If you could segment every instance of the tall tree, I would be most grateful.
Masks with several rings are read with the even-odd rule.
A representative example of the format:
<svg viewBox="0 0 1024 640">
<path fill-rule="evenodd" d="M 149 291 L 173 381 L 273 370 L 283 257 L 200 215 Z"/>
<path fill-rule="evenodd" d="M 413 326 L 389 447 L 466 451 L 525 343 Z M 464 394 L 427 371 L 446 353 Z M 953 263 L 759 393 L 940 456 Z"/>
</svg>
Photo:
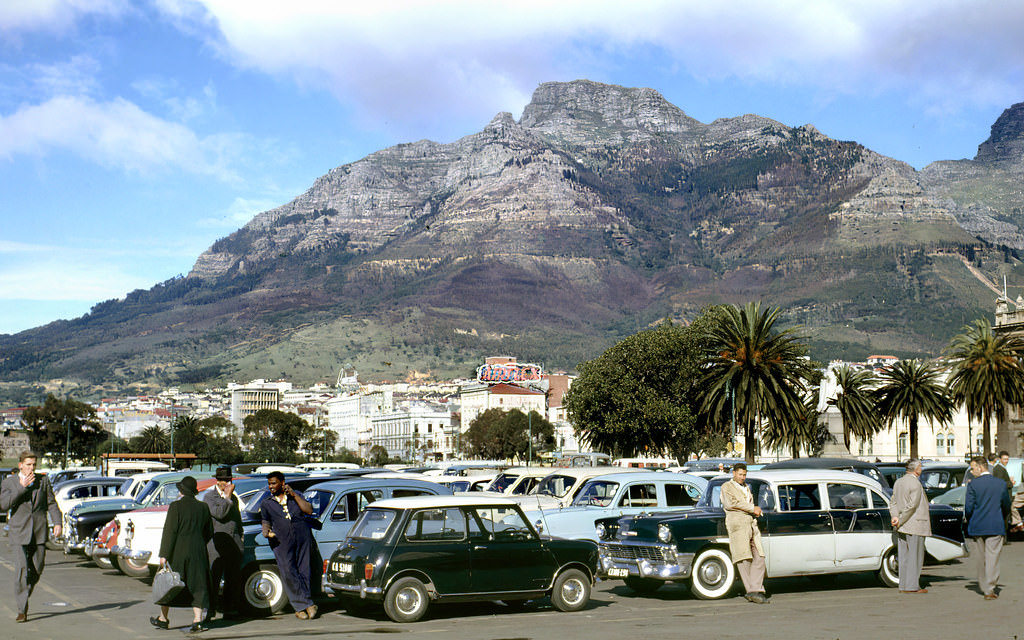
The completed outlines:
<svg viewBox="0 0 1024 640">
<path fill-rule="evenodd" d="M 1008 405 L 1024 405 L 1024 369 L 1021 359 L 1024 354 L 1024 342 L 1019 337 L 1007 334 L 995 334 L 987 319 L 983 318 L 963 327 L 963 333 L 954 337 L 947 351 L 947 360 L 951 367 L 951 375 L 947 383 L 950 394 L 955 402 L 964 406 L 968 415 L 968 420 L 977 419 L 982 423 L 985 456 L 992 452 L 991 423 L 993 416 L 998 421 L 1005 420 Z M 968 450 L 973 449 L 973 443 L 969 443 Z"/>
<path fill-rule="evenodd" d="M 736 418 L 743 427 L 745 460 L 754 462 L 757 429 L 764 421 L 781 439 L 783 432 L 799 422 L 804 415 L 802 397 L 806 381 L 812 372 L 806 356 L 807 349 L 793 329 L 778 330 L 774 327 L 781 310 L 774 308 L 762 309 L 759 303 L 749 303 L 742 306 L 725 306 L 718 322 L 712 324 L 709 338 L 710 344 L 702 369 L 701 386 L 705 392 L 701 410 L 712 424 L 719 423 L 729 415 L 734 402 Z"/>
<path fill-rule="evenodd" d="M 579 375 L 562 401 L 578 437 L 596 450 L 619 456 L 651 455 L 658 456 L 669 453 L 681 459 L 712 441 L 722 432 L 710 433 L 707 423 L 697 417 L 701 394 L 697 384 L 711 326 L 721 313 L 717 307 L 704 310 L 689 327 L 667 321 L 653 329 L 642 331 L 626 338 L 607 350 L 600 357 L 578 365 Z"/>
<path fill-rule="evenodd" d="M 488 459 L 503 460 L 517 457 L 525 459 L 530 455 L 531 446 L 530 433 L 533 437 L 532 444 L 533 455 L 552 448 L 554 441 L 554 429 L 552 424 L 535 411 L 531 411 L 529 416 L 518 409 L 507 411 L 495 408 L 484 411 L 472 420 L 466 434 L 473 455 Z"/>
<path fill-rule="evenodd" d="M 780 449 L 788 449 L 792 458 L 799 458 L 802 450 L 806 450 L 812 456 L 820 447 L 822 435 L 821 412 L 817 410 L 817 394 L 807 394 L 804 401 L 802 410 L 794 420 L 780 429 L 777 423 L 769 423 L 763 433 L 765 443 L 771 448 Z"/>
<path fill-rule="evenodd" d="M 69 458 L 88 459 L 94 457 L 97 444 L 104 441 L 108 435 L 103 429 L 93 408 L 88 404 L 69 398 L 62 400 L 49 393 L 43 405 L 27 407 L 22 415 L 22 422 L 29 434 L 30 447 L 41 455 L 60 459 L 64 468 L 68 466 Z"/>
<path fill-rule="evenodd" d="M 253 461 L 269 461 L 281 463 L 291 463 L 298 460 L 300 443 L 312 435 L 312 427 L 298 415 L 271 409 L 261 409 L 254 414 L 246 417 L 244 421 L 243 443 L 251 447 L 250 456 Z"/>
<path fill-rule="evenodd" d="M 131 450 L 136 453 L 166 453 L 169 449 L 169 441 L 168 434 L 160 427 L 156 425 L 152 425 L 143 429 L 140 433 L 129 440 L 129 445 Z"/>
<path fill-rule="evenodd" d="M 845 364 L 832 369 L 837 387 L 835 396 L 827 400 L 828 405 L 836 407 L 842 421 L 844 444 L 849 452 L 851 444 L 851 434 L 863 440 L 871 437 L 885 427 L 876 405 L 876 399 L 871 392 L 877 382 L 871 372 L 864 370 L 857 370 Z"/>
<path fill-rule="evenodd" d="M 954 404 L 942 382 L 942 369 L 937 362 L 915 359 L 899 361 L 879 374 L 880 385 L 874 392 L 878 409 L 884 421 L 891 428 L 895 421 L 900 418 L 907 420 L 911 458 L 919 458 L 918 439 L 918 422 L 921 417 L 944 425 L 952 420 Z"/>
</svg>

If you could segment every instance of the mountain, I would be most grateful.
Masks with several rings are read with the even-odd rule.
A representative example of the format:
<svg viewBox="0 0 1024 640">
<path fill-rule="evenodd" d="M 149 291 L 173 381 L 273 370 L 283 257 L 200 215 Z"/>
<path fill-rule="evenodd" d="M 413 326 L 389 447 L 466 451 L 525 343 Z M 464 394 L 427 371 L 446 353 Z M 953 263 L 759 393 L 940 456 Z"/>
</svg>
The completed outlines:
<svg viewBox="0 0 1024 640">
<path fill-rule="evenodd" d="M 0 338 L 0 377 L 10 384 L 62 377 L 88 384 L 178 384 L 282 376 L 301 382 L 332 380 L 341 366 L 355 367 L 365 379 L 468 375 L 485 354 L 506 353 L 568 370 L 629 334 L 667 317 L 689 320 L 707 304 L 761 300 L 784 308 L 786 322 L 802 326 L 816 359 L 859 358 L 878 352 L 906 355 L 937 354 L 964 323 L 992 311 L 992 280 L 1020 269 L 1024 199 L 1018 187 L 1024 166 L 1024 103 L 1006 109 L 974 159 L 937 162 L 920 171 L 851 142 L 833 140 L 809 125 L 793 128 L 755 114 L 700 123 L 650 89 L 613 86 L 584 81 L 541 84 L 519 120 L 501 112 L 481 131 L 446 145 L 425 140 L 391 147 L 330 171 L 293 201 L 265 212 L 203 253 L 187 275 L 98 305 L 84 316 Z"/>
</svg>

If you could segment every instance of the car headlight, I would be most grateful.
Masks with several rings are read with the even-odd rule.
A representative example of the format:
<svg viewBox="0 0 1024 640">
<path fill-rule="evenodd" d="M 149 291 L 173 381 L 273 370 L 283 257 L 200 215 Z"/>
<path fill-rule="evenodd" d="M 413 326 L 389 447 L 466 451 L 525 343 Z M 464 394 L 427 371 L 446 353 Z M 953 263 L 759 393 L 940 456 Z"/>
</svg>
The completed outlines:
<svg viewBox="0 0 1024 640">
<path fill-rule="evenodd" d="M 604 539 L 607 533 L 605 525 L 602 523 L 598 523 L 595 528 L 596 534 L 598 539 Z"/>
<path fill-rule="evenodd" d="M 658 539 L 662 542 L 666 543 L 670 541 L 672 537 L 671 531 L 668 525 L 664 524 L 660 524 L 658 527 Z"/>
</svg>

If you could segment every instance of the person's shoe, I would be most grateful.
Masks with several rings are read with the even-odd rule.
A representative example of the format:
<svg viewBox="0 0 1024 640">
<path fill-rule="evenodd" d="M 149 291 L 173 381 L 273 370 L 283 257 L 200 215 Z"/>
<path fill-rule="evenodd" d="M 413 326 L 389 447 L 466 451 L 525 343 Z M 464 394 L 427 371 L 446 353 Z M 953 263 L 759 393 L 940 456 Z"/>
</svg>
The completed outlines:
<svg viewBox="0 0 1024 640">
<path fill-rule="evenodd" d="M 27 622 L 27 614 L 25 613 L 18 613 L 15 619 L 16 623 L 23 623 Z"/>
<path fill-rule="evenodd" d="M 156 628 L 165 630 L 169 629 L 169 621 L 161 619 L 159 616 L 154 616 L 149 618 L 151 625 Z"/>
<path fill-rule="evenodd" d="M 316 605 L 311 605 L 304 610 L 309 620 L 315 619 L 316 615 L 317 615 L 318 609 Z"/>
<path fill-rule="evenodd" d="M 195 622 L 189 627 L 188 633 L 197 633 L 204 632 L 210 629 L 201 622 Z"/>
<path fill-rule="evenodd" d="M 998 598 L 998 594 L 994 593 L 989 593 L 991 594 L 985 594 L 984 597 L 985 600 L 994 600 Z"/>
<path fill-rule="evenodd" d="M 295 613 L 295 616 L 300 619 L 305 620 L 309 618 L 308 613 L 307 615 L 306 610 L 302 610 Z"/>
</svg>

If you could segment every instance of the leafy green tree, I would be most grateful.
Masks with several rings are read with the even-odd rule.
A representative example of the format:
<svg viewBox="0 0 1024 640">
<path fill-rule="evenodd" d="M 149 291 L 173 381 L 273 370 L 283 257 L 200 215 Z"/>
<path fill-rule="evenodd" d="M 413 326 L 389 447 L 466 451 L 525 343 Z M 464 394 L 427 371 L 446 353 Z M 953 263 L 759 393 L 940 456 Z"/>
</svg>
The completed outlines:
<svg viewBox="0 0 1024 640">
<path fill-rule="evenodd" d="M 835 397 L 828 399 L 827 403 L 837 409 L 843 424 L 844 445 L 850 450 L 852 434 L 863 440 L 870 438 L 884 428 L 882 418 L 878 411 L 872 391 L 877 382 L 871 372 L 864 370 L 856 370 L 845 364 L 833 369 L 838 389 Z"/>
<path fill-rule="evenodd" d="M 62 400 L 49 393 L 43 405 L 28 406 L 22 414 L 22 422 L 28 432 L 30 447 L 39 454 L 61 459 L 63 468 L 68 467 L 68 456 L 75 459 L 91 459 L 95 454 L 97 445 L 109 437 L 97 418 L 95 410 L 88 404 L 69 398 Z"/>
<path fill-rule="evenodd" d="M 357 453 L 343 447 L 337 451 L 335 455 L 329 456 L 329 462 L 341 462 L 363 465 L 363 460 Z"/>
<path fill-rule="evenodd" d="M 254 414 L 246 417 L 244 421 L 243 443 L 251 447 L 249 458 L 255 461 L 271 461 L 281 463 L 292 463 L 298 461 L 300 444 L 312 435 L 312 427 L 298 415 L 271 409 L 261 409 Z"/>
<path fill-rule="evenodd" d="M 955 336 L 947 350 L 947 359 L 952 372 L 947 384 L 949 392 L 955 402 L 965 407 L 969 420 L 976 418 L 982 423 L 985 456 L 991 453 L 991 423 L 993 416 L 998 421 L 1005 420 L 1007 406 L 1024 404 L 1024 369 L 1021 359 L 1024 354 L 1024 342 L 1017 336 L 1006 334 L 995 334 L 987 319 L 983 318 L 963 327 L 963 333 Z"/>
<path fill-rule="evenodd" d="M 137 453 L 166 453 L 169 449 L 169 438 L 167 433 L 160 427 L 156 425 L 152 425 L 143 429 L 139 434 L 129 439 L 129 446 L 132 452 Z"/>
<path fill-rule="evenodd" d="M 532 450 L 534 455 L 554 447 L 554 426 L 534 410 L 528 415 L 517 409 L 507 411 L 493 407 L 483 412 L 472 420 L 465 436 L 470 445 L 472 455 L 487 459 L 503 460 L 517 457 L 525 459 L 529 457 L 531 448 L 530 431 L 533 435 Z"/>
<path fill-rule="evenodd" d="M 205 451 L 207 436 L 201 425 L 199 420 L 192 416 L 179 416 L 169 425 L 169 433 L 172 438 L 175 453 L 192 453 L 201 457 Z"/>
<path fill-rule="evenodd" d="M 806 357 L 807 349 L 793 329 L 777 330 L 775 325 L 780 312 L 779 308 L 762 310 L 759 303 L 749 303 L 744 306 L 725 306 L 723 315 L 710 328 L 710 345 L 702 369 L 701 386 L 705 390 L 702 410 L 711 424 L 720 424 L 735 406 L 736 421 L 743 426 L 745 445 L 744 450 L 746 462 L 754 462 L 757 429 L 764 421 L 777 439 L 786 440 L 785 432 L 806 418 L 802 395 L 805 389 L 805 382 L 813 373 Z"/>
<path fill-rule="evenodd" d="M 652 329 L 629 336 L 604 352 L 600 357 L 578 365 L 579 375 L 562 401 L 577 436 L 593 448 L 616 456 L 661 455 L 667 452 L 682 460 L 709 441 L 701 437 L 725 434 L 708 428 L 708 423 L 698 419 L 701 392 L 696 384 L 700 374 L 700 366 L 708 347 L 707 336 L 711 326 L 721 313 L 716 307 L 705 310 L 689 327 L 667 321 Z"/>
<path fill-rule="evenodd" d="M 319 428 L 314 430 L 311 436 L 303 445 L 303 449 L 309 458 L 318 458 L 324 462 L 333 454 L 338 440 L 338 435 L 335 431 L 325 428 Z"/>
<path fill-rule="evenodd" d="M 910 445 L 910 457 L 918 459 L 918 420 L 922 417 L 941 425 L 951 421 L 955 405 L 941 381 L 943 371 L 937 362 L 916 359 L 899 361 L 879 374 L 880 385 L 874 392 L 878 409 L 883 419 L 890 428 L 897 419 L 907 419 Z"/>
<path fill-rule="evenodd" d="M 369 451 L 369 464 L 373 467 L 382 467 L 386 464 L 390 463 L 390 457 L 387 449 L 380 445 L 373 445 Z"/>
</svg>

